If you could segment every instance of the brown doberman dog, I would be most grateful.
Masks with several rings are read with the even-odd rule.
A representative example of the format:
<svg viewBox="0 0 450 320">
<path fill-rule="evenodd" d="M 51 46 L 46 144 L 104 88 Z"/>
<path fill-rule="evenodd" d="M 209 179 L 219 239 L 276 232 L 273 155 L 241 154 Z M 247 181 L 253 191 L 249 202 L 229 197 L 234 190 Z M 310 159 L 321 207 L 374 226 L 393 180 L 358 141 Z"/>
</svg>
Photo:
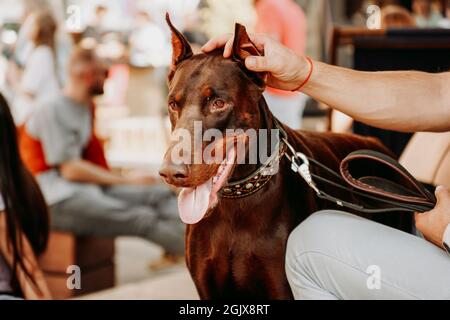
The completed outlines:
<svg viewBox="0 0 450 320">
<path fill-rule="evenodd" d="M 235 148 L 226 148 L 224 159 L 233 161 L 212 164 L 179 162 L 172 160 L 177 143 L 169 145 L 160 174 L 168 184 L 183 188 L 179 196 L 179 207 L 181 218 L 188 223 L 186 238 L 186 261 L 201 299 L 291 299 L 292 295 L 285 273 L 285 253 L 287 240 L 291 231 L 311 214 L 321 209 L 336 208 L 332 203 L 318 200 L 308 186 L 292 171 L 288 159 L 281 156 L 278 173 L 264 177 L 255 174 L 266 163 L 246 164 L 231 164 L 236 160 Z M 244 67 L 244 58 L 250 54 L 258 54 L 248 37 L 244 27 L 237 24 L 232 59 L 223 58 L 221 49 L 209 54 L 194 55 L 188 42 L 167 18 L 172 33 L 173 59 L 168 79 L 169 87 L 168 107 L 173 130 L 186 129 L 194 136 L 195 122 L 201 123 L 203 130 L 214 128 L 223 133 L 228 129 L 274 129 L 278 123 L 271 114 L 262 95 L 265 88 L 264 75 L 250 72 Z M 370 149 L 390 153 L 376 139 L 329 133 L 297 132 L 283 125 L 278 125 L 286 134 L 290 143 L 297 150 L 337 171 L 341 160 L 351 152 L 360 149 Z M 408 229 L 411 223 L 410 216 L 380 214 L 370 218 L 397 228 Z M 345 200 L 352 201 L 351 194 L 339 194 Z M 333 180 L 328 173 L 317 171 L 321 175 Z M 337 194 L 327 186 L 320 186 L 325 190 Z M 230 184 L 229 181 L 241 181 L 242 185 Z M 195 138 L 187 142 L 193 146 Z M 203 150 L 208 144 L 202 143 Z"/>
</svg>

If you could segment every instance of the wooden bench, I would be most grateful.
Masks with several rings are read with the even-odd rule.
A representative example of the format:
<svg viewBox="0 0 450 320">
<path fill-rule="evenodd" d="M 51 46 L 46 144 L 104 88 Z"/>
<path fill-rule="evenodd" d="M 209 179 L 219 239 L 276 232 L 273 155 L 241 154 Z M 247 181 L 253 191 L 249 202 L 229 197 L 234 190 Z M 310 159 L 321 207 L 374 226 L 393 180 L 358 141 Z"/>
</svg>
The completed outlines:
<svg viewBox="0 0 450 320">
<path fill-rule="evenodd" d="M 66 233 L 56 232 L 51 232 L 47 250 L 39 259 L 40 264 L 45 276 L 51 292 L 54 299 L 66 299 L 93 292 L 113 287 L 115 282 L 114 265 L 114 238 L 81 237 Z M 81 275 L 81 289 L 70 289 L 67 285 L 67 280 L 74 273 L 68 272 L 68 268 L 74 265 L 80 267 Z"/>
</svg>

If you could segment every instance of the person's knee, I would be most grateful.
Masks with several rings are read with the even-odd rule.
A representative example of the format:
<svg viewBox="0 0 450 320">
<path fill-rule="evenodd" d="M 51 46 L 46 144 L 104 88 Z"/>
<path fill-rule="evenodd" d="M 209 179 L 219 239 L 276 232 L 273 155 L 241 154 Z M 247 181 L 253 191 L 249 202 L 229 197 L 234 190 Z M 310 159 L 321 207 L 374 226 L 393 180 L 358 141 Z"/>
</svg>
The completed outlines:
<svg viewBox="0 0 450 320">
<path fill-rule="evenodd" d="M 336 232 L 345 228 L 346 219 L 349 218 L 353 219 L 352 215 L 343 212 L 330 210 L 316 212 L 299 225 L 290 235 L 288 240 L 286 257 L 287 263 L 292 263 L 303 253 L 312 251 L 319 252 L 326 251 L 331 242 L 334 241 Z"/>
<path fill-rule="evenodd" d="M 303 222 L 293 230 L 289 237 L 288 242 L 288 250 L 297 248 L 305 249 L 309 245 L 316 242 L 322 238 L 322 236 L 328 234 L 327 230 L 333 228 L 330 222 L 330 217 L 338 213 L 334 211 L 320 211 L 315 213 L 309 217 Z"/>
<path fill-rule="evenodd" d="M 312 215 L 298 226 L 290 235 L 288 240 L 285 261 L 285 269 L 288 280 L 295 296 L 297 292 L 296 289 L 306 286 L 309 278 L 309 273 L 311 269 L 311 265 L 315 265 L 314 258 L 319 256 L 317 253 L 328 255 L 330 250 L 333 250 L 330 244 L 337 228 L 341 228 L 341 221 L 350 215 L 337 211 L 327 210 L 325 211 L 320 211 Z"/>
</svg>

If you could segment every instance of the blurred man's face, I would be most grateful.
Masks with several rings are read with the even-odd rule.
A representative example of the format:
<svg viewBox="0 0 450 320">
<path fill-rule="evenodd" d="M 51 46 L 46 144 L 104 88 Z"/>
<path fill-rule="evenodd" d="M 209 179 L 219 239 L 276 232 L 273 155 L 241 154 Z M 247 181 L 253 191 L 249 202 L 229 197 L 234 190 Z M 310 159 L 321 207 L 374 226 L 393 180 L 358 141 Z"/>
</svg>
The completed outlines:
<svg viewBox="0 0 450 320">
<path fill-rule="evenodd" d="M 413 9 L 414 13 L 419 14 L 417 15 L 427 16 L 430 14 L 431 8 L 431 2 L 424 0 L 415 0 L 413 3 Z"/>
<path fill-rule="evenodd" d="M 89 93 L 93 96 L 102 95 L 104 92 L 104 86 L 107 75 L 107 69 L 98 62 L 93 62 L 89 67 L 86 73 L 85 82 Z"/>
</svg>

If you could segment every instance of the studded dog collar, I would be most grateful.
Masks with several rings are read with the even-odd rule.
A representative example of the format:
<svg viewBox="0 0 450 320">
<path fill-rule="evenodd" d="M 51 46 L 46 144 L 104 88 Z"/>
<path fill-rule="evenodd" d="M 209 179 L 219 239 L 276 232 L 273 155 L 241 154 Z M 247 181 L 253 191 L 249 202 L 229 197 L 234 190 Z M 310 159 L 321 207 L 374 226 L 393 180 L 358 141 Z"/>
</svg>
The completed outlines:
<svg viewBox="0 0 450 320">
<path fill-rule="evenodd" d="M 277 163 L 278 163 L 286 153 L 287 147 L 283 141 L 285 140 L 281 138 L 277 145 L 276 150 L 265 163 L 261 165 L 258 169 L 247 177 L 243 179 L 229 183 L 220 190 L 219 195 L 224 198 L 233 199 L 247 197 L 254 194 L 262 189 L 271 179 L 275 174 L 276 176 L 279 167 Z M 283 137 L 287 140 L 287 135 L 276 120 L 275 122 L 276 128 L 279 129 Z"/>
</svg>

